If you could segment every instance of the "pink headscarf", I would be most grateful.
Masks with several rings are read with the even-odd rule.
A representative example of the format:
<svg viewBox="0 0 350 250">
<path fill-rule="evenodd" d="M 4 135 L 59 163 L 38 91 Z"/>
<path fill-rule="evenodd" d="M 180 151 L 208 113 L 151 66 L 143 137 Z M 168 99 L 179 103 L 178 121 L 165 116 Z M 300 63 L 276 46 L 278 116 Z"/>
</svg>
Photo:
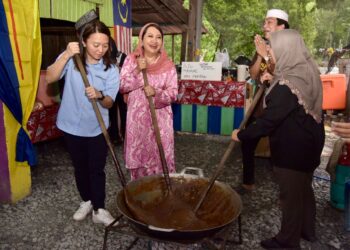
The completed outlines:
<svg viewBox="0 0 350 250">
<path fill-rule="evenodd" d="M 149 65 L 147 65 L 146 72 L 150 74 L 160 74 L 168 71 L 174 67 L 174 66 L 173 62 L 169 59 L 166 52 L 164 48 L 164 36 L 163 38 L 163 42 L 162 46 L 160 50 L 160 57 L 157 62 Z M 146 23 L 148 24 L 144 25 L 139 34 L 139 37 L 138 44 L 135 50 L 130 55 L 132 59 L 132 60 L 136 62 L 136 58 L 140 56 L 144 56 L 144 50 L 142 44 L 142 36 L 146 29 L 151 25 L 155 25 L 155 26 L 160 28 L 158 24 L 154 23 Z"/>
</svg>

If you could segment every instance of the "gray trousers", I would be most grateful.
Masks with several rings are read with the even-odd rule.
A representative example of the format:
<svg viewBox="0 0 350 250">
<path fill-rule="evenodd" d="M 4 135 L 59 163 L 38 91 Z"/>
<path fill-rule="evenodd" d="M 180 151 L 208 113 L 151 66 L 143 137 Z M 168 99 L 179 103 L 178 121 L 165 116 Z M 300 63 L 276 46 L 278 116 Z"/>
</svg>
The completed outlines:
<svg viewBox="0 0 350 250">
<path fill-rule="evenodd" d="M 282 214 L 281 227 L 280 231 L 277 235 L 276 238 L 280 243 L 288 245 L 292 247 L 298 247 L 300 242 L 300 237 L 307 238 L 315 237 L 315 227 L 316 207 L 314 193 L 312 186 L 313 173 L 308 173 L 282 168 L 274 167 L 274 174 L 280 190 L 280 198 Z"/>
</svg>

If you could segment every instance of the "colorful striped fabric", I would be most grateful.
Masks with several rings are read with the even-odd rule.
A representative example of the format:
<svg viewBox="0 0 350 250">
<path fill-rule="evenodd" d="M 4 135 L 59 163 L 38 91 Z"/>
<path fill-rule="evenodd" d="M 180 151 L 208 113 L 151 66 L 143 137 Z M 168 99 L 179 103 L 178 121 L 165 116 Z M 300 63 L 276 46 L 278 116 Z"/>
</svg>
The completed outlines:
<svg viewBox="0 0 350 250">
<path fill-rule="evenodd" d="M 5 137 L 5 129 L 4 118 L 3 105 L 1 101 L 0 102 L 0 137 L 4 139 L 0 139 L 0 163 L 1 161 L 0 168 L 0 181 L 1 185 L 0 192 L 0 201 L 3 202 L 10 202 L 11 200 L 11 187 L 10 178 L 8 156 L 7 151 L 7 147 Z"/>
<path fill-rule="evenodd" d="M 207 106 L 200 105 L 174 104 L 172 105 L 174 116 L 174 129 L 178 131 L 213 134 L 230 135 L 233 129 L 238 127 L 243 118 L 244 112 L 244 108 L 242 107 L 231 108 L 227 107 Z"/>
<path fill-rule="evenodd" d="M 230 135 L 233 129 L 239 127 L 244 115 L 244 105 L 245 83 L 235 82 L 231 80 L 225 81 L 206 81 L 184 80 L 179 80 L 179 93 L 176 103 L 172 105 L 174 116 L 174 129 L 178 131 L 213 134 Z"/>
<path fill-rule="evenodd" d="M 0 123 L 0 202 L 9 203 L 13 203 L 21 199 L 30 194 L 31 188 L 31 178 L 29 165 L 36 165 L 36 157 L 33 146 L 28 135 L 25 130 L 27 122 L 33 108 L 38 85 L 42 51 L 41 48 L 41 39 L 38 0 L 5 0 L 0 2 L 0 15 L 1 23 L 0 34 L 1 38 L 0 49 L 1 64 L 0 69 L 1 74 L 0 81 L 1 90 L 0 101 L 1 102 Z"/>
</svg>

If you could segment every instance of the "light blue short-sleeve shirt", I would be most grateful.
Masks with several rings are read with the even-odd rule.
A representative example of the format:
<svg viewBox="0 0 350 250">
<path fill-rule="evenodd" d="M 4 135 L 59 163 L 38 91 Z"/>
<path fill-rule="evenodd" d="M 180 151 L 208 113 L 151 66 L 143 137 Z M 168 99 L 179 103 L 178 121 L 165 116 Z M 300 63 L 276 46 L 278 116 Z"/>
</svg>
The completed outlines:
<svg viewBox="0 0 350 250">
<path fill-rule="evenodd" d="M 57 124 L 58 128 L 67 133 L 78 136 L 87 137 L 93 137 L 103 133 L 99 125 L 99 124 L 91 102 L 85 94 L 85 87 L 80 73 L 76 67 L 72 58 L 66 63 L 60 78 L 65 77 L 64 89 L 61 103 L 57 119 Z M 110 96 L 114 101 L 118 92 L 120 80 L 118 68 L 113 64 L 108 70 L 104 70 L 106 66 L 103 63 L 102 58 L 97 64 L 87 64 L 87 77 L 91 86 L 100 91 L 102 91 L 105 96 Z M 109 126 L 109 118 L 108 109 L 102 107 L 98 101 L 97 103 L 107 129 Z"/>
</svg>

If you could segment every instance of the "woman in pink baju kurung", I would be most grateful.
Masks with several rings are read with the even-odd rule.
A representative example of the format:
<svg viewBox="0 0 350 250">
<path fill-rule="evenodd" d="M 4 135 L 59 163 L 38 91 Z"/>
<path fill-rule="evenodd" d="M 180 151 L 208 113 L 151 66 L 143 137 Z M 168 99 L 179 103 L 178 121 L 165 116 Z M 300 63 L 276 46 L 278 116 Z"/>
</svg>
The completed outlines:
<svg viewBox="0 0 350 250">
<path fill-rule="evenodd" d="M 149 105 L 146 95 L 152 95 L 155 104 L 157 120 L 160 130 L 161 140 L 169 172 L 175 172 L 174 142 L 173 115 L 171 107 L 171 103 L 175 101 L 178 92 L 177 83 L 177 73 L 174 65 L 168 58 L 163 48 L 163 35 L 158 25 L 154 24 L 146 24 L 140 33 L 138 46 L 136 50 L 126 58 L 121 73 L 121 79 L 120 92 L 127 95 L 127 113 L 126 130 L 124 150 L 125 164 L 131 173 L 131 181 L 144 176 L 156 174 L 163 172 L 158 148 L 155 137 Z M 141 69 L 146 68 L 150 88 L 144 88 L 144 83 Z"/>
</svg>

